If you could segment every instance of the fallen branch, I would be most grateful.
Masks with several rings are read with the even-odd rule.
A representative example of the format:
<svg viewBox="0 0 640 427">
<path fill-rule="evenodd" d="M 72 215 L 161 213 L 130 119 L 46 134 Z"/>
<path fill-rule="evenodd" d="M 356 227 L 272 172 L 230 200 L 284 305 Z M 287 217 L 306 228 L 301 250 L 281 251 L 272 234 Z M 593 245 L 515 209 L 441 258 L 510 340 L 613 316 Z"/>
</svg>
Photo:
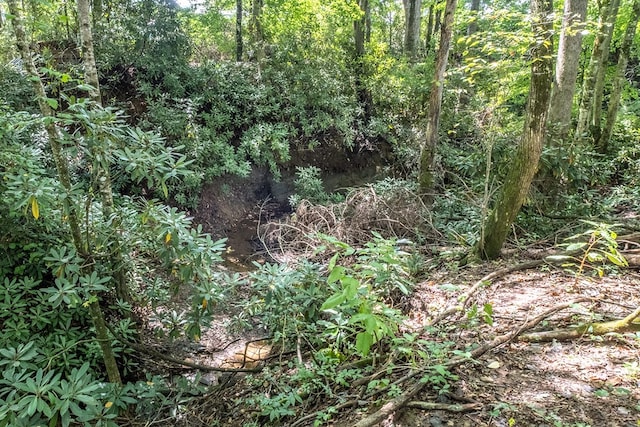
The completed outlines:
<svg viewBox="0 0 640 427">
<path fill-rule="evenodd" d="M 109 330 L 117 340 L 129 347 L 141 353 L 146 354 L 155 358 L 187 367 L 210 372 L 230 372 L 234 373 L 239 372 L 257 372 L 261 371 L 262 367 L 250 368 L 226 368 L 218 367 L 196 363 L 190 360 L 177 358 L 160 352 L 143 345 L 125 339 L 122 335 L 117 333 L 113 328 L 108 325 Z"/>
<path fill-rule="evenodd" d="M 545 263 L 545 259 L 542 259 L 525 262 L 517 265 L 504 268 L 493 272 L 483 277 L 474 284 L 474 285 L 458 298 L 458 304 L 450 306 L 440 313 L 429 322 L 427 326 L 433 326 L 454 313 L 463 311 L 468 304 L 473 295 L 477 292 L 480 287 L 487 284 L 491 281 L 505 276 L 513 272 L 525 270 L 537 267 Z"/>
<path fill-rule="evenodd" d="M 532 319 L 525 322 L 517 329 L 507 334 L 496 337 L 491 341 L 477 348 L 470 353 L 471 358 L 477 358 L 490 350 L 513 340 L 521 333 L 534 327 L 549 316 L 559 311 L 566 309 L 579 302 L 590 301 L 590 298 L 581 298 L 569 303 L 565 303 L 555 306 Z M 425 387 L 427 383 L 420 381 L 404 393 L 387 402 L 377 411 L 364 418 L 352 427 L 371 427 L 381 422 L 401 408 L 407 405 L 408 402 Z M 455 357 L 445 364 L 444 366 L 450 369 L 468 361 L 469 357 Z M 425 371 L 417 371 L 406 377 L 410 378 Z"/>
<path fill-rule="evenodd" d="M 441 410 L 451 412 L 468 412 L 481 409 L 483 405 L 479 403 L 461 404 L 446 404 L 429 402 L 417 401 L 409 401 L 405 406 L 407 407 L 430 411 L 433 410 Z"/>
<path fill-rule="evenodd" d="M 610 333 L 619 333 L 635 331 L 640 331 L 640 323 L 634 322 L 640 315 L 640 306 L 629 315 L 623 319 L 605 322 L 586 323 L 575 328 L 549 331 L 544 331 L 522 335 L 517 338 L 521 341 L 532 342 L 547 342 L 555 340 L 569 340 L 583 337 L 585 335 L 604 335 Z"/>
</svg>

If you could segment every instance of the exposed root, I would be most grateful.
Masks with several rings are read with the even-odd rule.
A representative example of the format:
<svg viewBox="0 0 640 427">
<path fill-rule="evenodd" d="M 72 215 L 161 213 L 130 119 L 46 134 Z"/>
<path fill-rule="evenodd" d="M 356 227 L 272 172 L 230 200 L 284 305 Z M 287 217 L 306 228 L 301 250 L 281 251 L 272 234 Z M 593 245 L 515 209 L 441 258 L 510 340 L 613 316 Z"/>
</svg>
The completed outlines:
<svg viewBox="0 0 640 427">
<path fill-rule="evenodd" d="M 640 315 L 640 306 L 629 315 L 623 319 L 606 322 L 592 323 L 586 323 L 575 328 L 550 331 L 545 331 L 527 334 L 518 337 L 519 341 L 536 342 L 547 342 L 555 340 L 569 340 L 579 338 L 585 335 L 604 335 L 610 333 L 620 333 L 634 331 L 640 331 L 640 323 L 634 322 Z"/>
<path fill-rule="evenodd" d="M 471 358 L 477 358 L 490 350 L 513 340 L 519 336 L 523 331 L 531 329 L 551 315 L 559 311 L 566 309 L 579 302 L 588 301 L 588 298 L 582 298 L 568 303 L 564 303 L 547 310 L 538 316 L 525 322 L 517 329 L 512 331 L 507 334 L 499 336 L 472 351 Z M 419 381 L 404 393 L 387 402 L 377 411 L 364 418 L 354 425 L 354 427 L 368 427 L 376 425 L 384 420 L 401 408 L 407 405 L 409 401 L 423 389 L 428 384 Z M 450 369 L 468 361 L 467 357 L 455 357 L 448 362 L 445 366 Z M 425 371 L 415 371 L 407 378 L 416 376 Z M 432 368 L 428 367 L 427 370 Z"/>
</svg>

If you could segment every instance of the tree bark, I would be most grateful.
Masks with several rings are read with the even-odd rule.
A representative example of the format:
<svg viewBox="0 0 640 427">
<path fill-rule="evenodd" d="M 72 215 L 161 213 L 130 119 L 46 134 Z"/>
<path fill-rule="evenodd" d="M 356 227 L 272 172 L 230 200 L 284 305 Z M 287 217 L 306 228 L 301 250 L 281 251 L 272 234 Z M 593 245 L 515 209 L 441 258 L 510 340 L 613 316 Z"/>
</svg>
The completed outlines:
<svg viewBox="0 0 640 427">
<path fill-rule="evenodd" d="M 252 3 L 250 25 L 250 29 L 256 51 L 256 58 L 259 63 L 265 57 L 264 48 L 264 35 L 261 21 L 261 17 L 263 5 L 263 0 L 253 0 Z"/>
<path fill-rule="evenodd" d="M 60 182 L 67 194 L 65 198 L 65 208 L 68 213 L 68 221 L 74 245 L 79 256 L 88 261 L 90 257 L 88 249 L 88 243 L 82 240 L 81 230 L 75 206 L 70 199 L 72 188 L 68 162 L 62 150 L 62 135 L 52 120 L 47 120 L 45 124 L 54 161 Z M 46 101 L 47 97 L 44 87 L 32 60 L 31 54 L 22 22 L 22 13 L 16 0 L 7 0 L 10 12 L 13 16 L 13 26 L 17 44 L 25 69 L 29 75 L 37 97 L 42 116 L 53 117 L 53 111 Z M 103 358 L 109 381 L 113 383 L 121 384 L 121 378 L 111 345 L 111 339 L 104 326 L 104 320 L 100 306 L 96 301 L 89 305 L 90 314 L 96 329 L 96 336 L 103 354 Z"/>
<path fill-rule="evenodd" d="M 565 0 L 562 28 L 558 48 L 555 77 L 552 91 L 548 122 L 550 142 L 567 139 L 571 125 L 571 115 L 576 84 L 578 74 L 582 42 L 582 33 L 585 23 L 587 11 L 587 0 Z"/>
<path fill-rule="evenodd" d="M 467 30 L 467 36 L 470 36 L 478 31 L 478 14 L 480 10 L 481 0 L 471 0 L 470 8 L 471 16 L 471 20 L 468 25 Z"/>
<path fill-rule="evenodd" d="M 625 81 L 625 74 L 627 67 L 631 50 L 640 18 L 640 0 L 634 0 L 632 13 L 626 29 L 623 41 L 620 50 L 611 93 L 609 99 L 606 122 L 601 135 L 596 144 L 597 150 L 601 153 L 606 153 L 608 148 L 618 112 L 622 89 Z"/>
<path fill-rule="evenodd" d="M 80 32 L 81 45 L 85 75 L 85 82 L 93 88 L 90 92 L 91 99 L 98 105 L 102 103 L 99 79 L 94 51 L 89 0 L 77 0 L 78 17 Z M 96 141 L 98 146 L 91 149 L 92 158 L 95 164 L 95 178 L 101 198 L 103 215 L 107 220 L 114 212 L 114 206 L 112 186 L 110 171 L 109 153 L 95 151 L 103 151 L 101 147 L 107 146 L 109 141 Z M 111 239 L 110 259 L 111 269 L 115 283 L 116 292 L 119 298 L 130 302 L 131 298 L 126 279 L 126 272 L 124 268 L 124 262 L 121 251 L 121 246 L 116 234 L 112 234 Z"/>
<path fill-rule="evenodd" d="M 406 55 L 413 59 L 415 59 L 417 55 L 419 46 L 420 34 L 422 0 L 403 0 L 405 15 L 404 51 Z"/>
<path fill-rule="evenodd" d="M 370 7 L 369 0 L 359 0 L 358 3 L 362 13 L 361 19 L 354 21 L 355 61 L 355 83 L 356 95 L 359 103 L 364 112 L 364 118 L 367 123 L 372 113 L 372 97 L 365 83 L 366 72 L 365 59 L 365 44 L 367 40 L 367 35 L 371 31 L 367 29 L 367 25 L 370 21 Z"/>
<path fill-rule="evenodd" d="M 575 133 L 576 139 L 583 139 L 590 136 L 590 129 L 596 124 L 599 129 L 600 124 L 594 122 L 595 114 L 593 113 L 597 110 L 601 111 L 602 104 L 601 90 L 597 89 L 603 85 L 605 66 L 609 52 L 610 42 L 620 2 L 620 0 L 609 0 L 605 3 L 603 3 L 600 9 L 600 17 L 598 27 L 598 33 L 595 39 L 589 64 L 585 71 L 580 104 L 578 121 Z M 596 105 L 599 101 L 600 105 Z"/>
<path fill-rule="evenodd" d="M 553 75 L 552 44 L 551 40 L 553 27 L 552 15 L 553 9 L 551 0 L 531 0 L 531 11 L 535 41 L 532 47 L 531 80 L 529 98 L 527 104 L 524 132 L 505 180 L 492 210 L 486 219 L 476 252 L 482 259 L 494 259 L 498 257 L 507 235 L 508 231 L 525 199 L 534 176 L 537 171 L 544 140 Z"/>
<path fill-rule="evenodd" d="M 434 18 L 434 9 L 435 5 L 432 3 L 429 7 L 426 30 L 425 39 L 425 51 L 428 53 L 431 49 L 431 43 L 433 34 Z"/>
<path fill-rule="evenodd" d="M 90 94 L 91 99 L 98 104 L 102 105 L 99 80 L 94 51 L 89 0 L 77 0 L 77 7 L 81 44 L 81 48 L 83 56 L 83 62 L 85 77 L 85 82 L 92 87 Z"/>
<path fill-rule="evenodd" d="M 426 203 L 431 204 L 433 200 L 434 182 L 434 163 L 438 138 L 439 124 L 446 68 L 447 68 L 449 52 L 453 33 L 453 27 L 455 11 L 457 4 L 457 0 L 447 0 L 445 8 L 444 22 L 442 24 L 439 48 L 436 60 L 434 77 L 430 93 L 427 118 L 426 131 L 426 139 L 422 151 L 420 161 L 419 181 L 420 193 Z"/>
<path fill-rule="evenodd" d="M 606 29 L 607 30 L 603 49 L 604 53 L 595 79 L 594 94 L 591 117 L 590 132 L 595 143 L 600 139 L 602 128 L 602 115 L 604 94 L 605 76 L 608 63 L 611 41 L 613 37 L 614 29 L 621 1 L 619 0 L 613 0 L 611 8 L 609 12 L 609 24 Z"/>
<path fill-rule="evenodd" d="M 235 30 L 236 52 L 236 61 L 241 63 L 243 55 L 243 48 L 242 25 L 242 13 L 243 15 L 242 2 L 244 0 L 236 0 L 236 25 Z"/>
</svg>

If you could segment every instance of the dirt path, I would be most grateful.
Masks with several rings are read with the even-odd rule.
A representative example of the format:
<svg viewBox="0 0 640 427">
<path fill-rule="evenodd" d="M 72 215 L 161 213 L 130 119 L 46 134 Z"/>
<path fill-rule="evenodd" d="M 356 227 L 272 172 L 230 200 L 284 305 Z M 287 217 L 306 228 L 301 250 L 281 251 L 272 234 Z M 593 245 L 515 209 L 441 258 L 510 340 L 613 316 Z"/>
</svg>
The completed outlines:
<svg viewBox="0 0 640 427">
<path fill-rule="evenodd" d="M 461 402 L 474 402 L 483 405 L 480 411 L 458 414 L 441 411 L 426 412 L 413 409 L 405 409 L 383 424 L 389 426 L 634 426 L 640 425 L 640 335 L 628 334 L 602 337 L 588 337 L 571 342 L 531 343 L 515 342 L 496 349 L 473 363 L 465 364 L 454 372 L 460 377 L 452 393 Z M 464 321 L 458 324 L 454 337 L 459 345 L 485 342 L 496 336 L 518 328 L 522 323 L 555 305 L 582 297 L 595 298 L 597 302 L 581 304 L 551 317 L 546 328 L 571 327 L 585 322 L 624 317 L 640 304 L 640 276 L 630 271 L 620 276 L 600 278 L 581 277 L 577 280 L 565 272 L 554 269 L 548 271 L 534 270 L 514 273 L 482 289 L 474 299 L 480 307 L 487 303 L 492 304 L 494 324 L 464 330 Z M 435 312 L 445 306 L 452 295 L 442 289 L 442 285 L 468 286 L 486 273 L 492 266 L 485 265 L 459 271 L 457 277 L 444 272 L 416 289 L 411 318 L 416 322 L 424 322 L 424 312 Z M 418 400 L 436 402 L 444 400 L 433 394 L 422 394 Z"/>
</svg>

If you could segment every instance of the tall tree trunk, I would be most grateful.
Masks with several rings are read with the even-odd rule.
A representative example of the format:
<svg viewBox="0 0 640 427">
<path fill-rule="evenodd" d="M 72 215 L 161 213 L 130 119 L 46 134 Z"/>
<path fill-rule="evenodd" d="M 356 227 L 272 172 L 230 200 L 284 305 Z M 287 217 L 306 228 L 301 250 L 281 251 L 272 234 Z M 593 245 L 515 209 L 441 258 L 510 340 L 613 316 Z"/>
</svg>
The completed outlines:
<svg viewBox="0 0 640 427">
<path fill-rule="evenodd" d="M 611 41 L 613 37 L 614 29 L 621 1 L 619 0 L 613 0 L 610 12 L 609 23 L 604 43 L 603 54 L 602 60 L 595 79 L 594 94 L 590 123 L 590 132 L 595 143 L 600 139 L 602 128 L 602 114 L 604 94 L 605 76 L 608 63 Z"/>
<path fill-rule="evenodd" d="M 367 23 L 370 22 L 370 9 L 369 0 L 357 0 L 362 13 L 361 19 L 354 21 L 355 61 L 355 84 L 356 94 L 358 101 L 364 112 L 365 121 L 367 123 L 372 113 L 372 100 L 370 92 L 367 88 L 365 82 L 366 78 L 365 53 L 365 44 L 367 40 L 367 34 L 371 31 L 367 29 Z"/>
<path fill-rule="evenodd" d="M 236 52 L 236 61 L 241 62 L 243 55 L 243 48 L 242 25 L 242 17 L 243 11 L 242 4 L 243 0 L 236 0 L 236 25 L 235 30 Z"/>
<path fill-rule="evenodd" d="M 468 25 L 467 30 L 467 36 L 470 36 L 478 31 L 478 14 L 480 10 L 481 0 L 471 0 L 470 8 L 471 16 L 471 20 Z"/>
<path fill-rule="evenodd" d="M 420 161 L 419 181 L 420 193 L 426 203 L 430 204 L 433 200 L 434 182 L 434 163 L 438 138 L 439 124 L 445 74 L 447 66 L 450 47 L 453 34 L 453 27 L 455 11 L 457 4 L 457 0 L 446 0 L 444 20 L 442 24 L 439 48 L 436 60 L 434 77 L 430 93 L 427 118 L 426 131 L 426 139 L 422 151 Z"/>
<path fill-rule="evenodd" d="M 557 140 L 566 140 L 571 124 L 571 116 L 577 76 L 578 75 L 582 40 L 582 33 L 585 23 L 587 11 L 587 0 L 565 0 L 563 20 L 557 55 L 555 77 L 552 92 L 549 115 L 549 130 L 550 142 Z"/>
<path fill-rule="evenodd" d="M 94 25 L 97 23 L 102 16 L 103 12 L 103 4 L 102 0 L 92 0 L 92 21 Z"/>
<path fill-rule="evenodd" d="M 90 258 L 88 242 L 83 241 L 76 208 L 71 198 L 72 188 L 68 162 L 63 152 L 61 132 L 56 126 L 53 120 L 47 120 L 45 126 L 48 135 L 54 161 L 59 179 L 67 195 L 65 199 L 65 209 L 68 213 L 67 218 L 75 248 L 79 256 L 86 260 Z M 34 65 L 22 22 L 22 13 L 16 0 L 8 0 L 9 11 L 13 16 L 13 25 L 17 46 L 37 97 L 42 116 L 53 117 L 53 111 L 46 101 L 47 97 L 41 80 Z M 96 332 L 96 337 L 101 348 L 109 382 L 121 384 L 121 378 L 111 345 L 111 339 L 104 325 L 104 320 L 101 309 L 98 303 L 94 301 L 89 308 Z"/>
<path fill-rule="evenodd" d="M 525 199 L 537 169 L 545 137 L 545 131 L 553 77 L 552 45 L 551 41 L 553 26 L 552 17 L 553 9 L 551 0 L 531 0 L 531 14 L 533 18 L 533 29 L 536 41 L 532 47 L 531 82 L 523 134 L 508 173 L 492 210 L 486 219 L 476 253 L 483 259 L 494 259 L 498 257 L 507 235 L 508 231 Z"/>
<path fill-rule="evenodd" d="M 85 82 L 92 87 L 90 94 L 91 99 L 98 104 L 102 105 L 99 80 L 94 51 L 89 0 L 77 0 L 77 9 L 82 52 L 83 56 L 83 62 L 85 77 Z"/>
<path fill-rule="evenodd" d="M 261 19 L 263 4 L 263 0 L 253 0 L 252 3 L 250 23 L 250 28 L 251 34 L 253 39 L 254 49 L 256 49 L 256 58 L 260 63 L 265 56 L 264 49 L 264 35 L 262 26 Z"/>
<path fill-rule="evenodd" d="M 77 0 L 78 17 L 80 32 L 81 45 L 85 75 L 85 82 L 92 87 L 90 94 L 93 101 L 98 105 L 102 103 L 99 79 L 94 51 L 89 0 Z M 101 197 L 103 213 L 106 220 L 114 214 L 114 205 L 110 170 L 109 153 L 102 152 L 104 146 L 108 145 L 108 141 L 96 141 L 95 147 L 91 150 L 93 159 L 96 164 L 95 169 L 96 180 Z M 110 260 L 117 296 L 125 301 L 131 301 L 131 296 L 128 287 L 120 243 L 115 233 L 111 238 Z"/>
<path fill-rule="evenodd" d="M 403 0 L 405 16 L 404 53 L 413 59 L 417 56 L 419 46 L 420 34 L 422 0 Z"/>
<path fill-rule="evenodd" d="M 431 49 L 431 43 L 433 34 L 434 18 L 434 9 L 435 5 L 433 1 L 429 8 L 426 30 L 425 39 L 425 51 L 428 53 Z"/>
<path fill-rule="evenodd" d="M 597 125 L 593 121 L 595 108 L 601 111 L 602 103 L 601 93 L 598 89 L 599 84 L 599 78 L 604 78 L 604 73 L 607 59 L 609 52 L 610 41 L 618 11 L 620 0 L 609 0 L 605 3 L 603 3 L 600 9 L 600 15 L 597 35 L 595 39 L 589 64 L 585 72 L 582 89 L 578 121 L 575 134 L 576 139 L 581 139 L 589 136 L 591 126 Z M 600 105 L 596 105 L 599 99 Z M 601 126 L 598 122 L 597 127 Z"/>
<path fill-rule="evenodd" d="M 616 73 L 614 77 L 613 86 L 609 99 L 606 123 L 601 135 L 596 144 L 598 151 L 605 154 L 608 150 L 609 142 L 611 137 L 617 116 L 622 89 L 625 81 L 625 75 L 631 50 L 640 18 L 640 0 L 634 0 L 632 13 L 628 23 L 620 50 L 616 69 Z"/>
</svg>

